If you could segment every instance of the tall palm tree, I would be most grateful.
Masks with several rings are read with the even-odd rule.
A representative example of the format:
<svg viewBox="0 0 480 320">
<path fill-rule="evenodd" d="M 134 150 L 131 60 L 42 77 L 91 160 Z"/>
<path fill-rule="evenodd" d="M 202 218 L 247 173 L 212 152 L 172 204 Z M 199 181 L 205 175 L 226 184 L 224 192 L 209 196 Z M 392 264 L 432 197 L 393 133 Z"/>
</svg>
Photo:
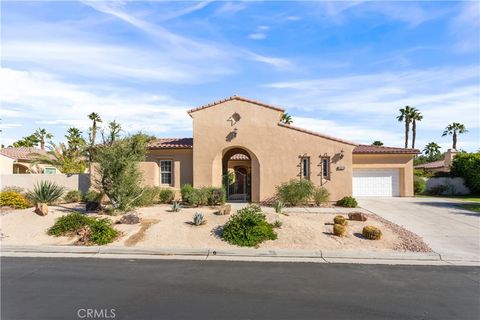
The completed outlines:
<svg viewBox="0 0 480 320">
<path fill-rule="evenodd" d="M 17 141 L 13 142 L 13 147 L 37 147 L 40 142 L 36 135 L 35 134 L 31 134 L 31 135 L 24 137 Z"/>
<path fill-rule="evenodd" d="M 442 135 L 442 137 L 448 135 L 452 135 L 453 137 L 452 149 L 456 150 L 457 142 L 457 134 L 462 134 L 468 132 L 464 124 L 453 122 L 453 123 L 448 125 L 445 129 Z"/>
<path fill-rule="evenodd" d="M 431 142 L 427 144 L 423 150 L 424 154 L 427 156 L 429 161 L 435 161 L 440 153 L 440 151 L 441 147 L 436 143 L 435 142 Z"/>
<path fill-rule="evenodd" d="M 102 122 L 102 120 L 98 113 L 93 112 L 88 115 L 88 117 L 91 121 L 92 119 L 91 135 L 90 139 L 91 138 L 90 144 L 92 147 L 95 143 L 96 139 L 97 128 L 97 124 Z"/>
<path fill-rule="evenodd" d="M 34 134 L 35 136 L 39 141 L 41 150 L 45 150 L 45 140 L 48 139 L 52 139 L 53 137 L 53 135 L 52 134 L 47 132 L 46 129 L 42 128 L 40 128 L 36 130 Z"/>
<path fill-rule="evenodd" d="M 397 116 L 397 120 L 400 122 L 405 122 L 405 148 L 408 148 L 409 131 L 410 127 L 412 111 L 413 108 L 409 106 L 405 106 L 404 108 L 399 109 L 401 115 Z"/>
<path fill-rule="evenodd" d="M 289 125 L 293 123 L 293 120 L 291 116 L 287 113 L 283 113 L 281 118 L 281 122 Z"/>
<path fill-rule="evenodd" d="M 65 144 L 61 142 L 58 146 L 51 142 L 51 150 L 47 152 L 47 154 L 32 153 L 33 160 L 32 161 L 32 165 L 43 164 L 47 164 L 58 168 L 61 172 L 66 174 L 83 173 L 86 168 L 86 162 L 84 158 L 79 151 L 71 149 Z"/>
<path fill-rule="evenodd" d="M 415 148 L 416 134 L 416 127 L 417 121 L 421 121 L 423 118 L 423 116 L 418 109 L 414 108 L 413 107 L 411 111 L 412 129 L 412 148 Z"/>
</svg>

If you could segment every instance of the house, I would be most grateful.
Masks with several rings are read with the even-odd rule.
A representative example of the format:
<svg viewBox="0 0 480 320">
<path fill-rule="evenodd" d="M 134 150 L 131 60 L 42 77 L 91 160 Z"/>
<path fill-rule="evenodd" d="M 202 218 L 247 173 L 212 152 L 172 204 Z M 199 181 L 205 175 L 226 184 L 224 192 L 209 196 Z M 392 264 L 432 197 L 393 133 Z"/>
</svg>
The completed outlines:
<svg viewBox="0 0 480 320">
<path fill-rule="evenodd" d="M 35 173 L 54 174 L 61 173 L 55 167 L 43 164 L 31 165 L 34 158 L 33 153 L 47 155 L 47 152 L 44 150 L 34 148 L 26 147 L 9 147 L 0 149 L 0 174 L 26 174 Z"/>
<path fill-rule="evenodd" d="M 146 185 L 170 187 L 178 191 L 182 185 L 189 183 L 196 187 L 226 185 L 229 201 L 237 200 L 258 202 L 270 199 L 274 196 L 276 186 L 292 179 L 310 179 L 315 185 L 325 187 L 330 193 L 331 200 L 336 200 L 346 196 L 413 196 L 413 157 L 420 152 L 415 149 L 410 149 L 361 145 L 331 136 L 307 130 L 280 122 L 284 110 L 275 106 L 238 96 L 234 96 L 187 111 L 193 122 L 193 138 L 179 138 L 159 139 L 151 142 L 147 155 L 147 161 L 141 163 Z"/>
<path fill-rule="evenodd" d="M 414 166 L 415 169 L 422 170 L 429 172 L 435 173 L 436 172 L 450 172 L 450 168 L 453 161 L 453 159 L 458 152 L 457 150 L 453 149 L 448 149 L 444 156 L 444 160 L 441 160 L 427 163 L 421 164 Z"/>
</svg>

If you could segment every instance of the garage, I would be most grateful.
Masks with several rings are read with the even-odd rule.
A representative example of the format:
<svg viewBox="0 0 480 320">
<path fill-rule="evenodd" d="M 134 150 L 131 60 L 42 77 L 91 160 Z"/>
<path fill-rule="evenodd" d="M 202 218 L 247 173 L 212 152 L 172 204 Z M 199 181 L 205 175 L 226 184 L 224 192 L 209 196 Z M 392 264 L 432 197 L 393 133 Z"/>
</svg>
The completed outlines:
<svg viewBox="0 0 480 320">
<path fill-rule="evenodd" d="M 353 191 L 353 196 L 361 197 L 364 196 L 400 196 L 400 174 L 399 169 L 353 169 L 353 179 L 352 183 Z"/>
</svg>

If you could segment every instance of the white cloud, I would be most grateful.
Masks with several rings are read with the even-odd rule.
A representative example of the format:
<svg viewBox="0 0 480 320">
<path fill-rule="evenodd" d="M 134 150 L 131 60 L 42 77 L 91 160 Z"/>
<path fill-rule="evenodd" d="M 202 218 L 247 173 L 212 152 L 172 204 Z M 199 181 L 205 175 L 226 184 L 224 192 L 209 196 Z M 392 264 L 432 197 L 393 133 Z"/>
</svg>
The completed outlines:
<svg viewBox="0 0 480 320">
<path fill-rule="evenodd" d="M 460 12 L 451 20 L 449 28 L 451 33 L 458 39 L 454 47 L 455 50 L 461 52 L 478 52 L 480 45 L 480 3 L 473 1 L 471 2 L 463 3 L 461 6 Z"/>
<path fill-rule="evenodd" d="M 288 21 L 297 21 L 301 20 L 301 17 L 297 16 L 289 16 L 285 17 L 285 20 Z"/>
<path fill-rule="evenodd" d="M 266 38 L 266 34 L 265 33 L 261 33 L 258 32 L 254 33 L 249 34 L 249 38 L 255 40 L 262 40 Z"/>
<path fill-rule="evenodd" d="M 219 15 L 231 15 L 244 10 L 248 7 L 246 2 L 235 2 L 227 1 L 229 2 L 224 2 L 221 7 L 216 10 L 216 14 Z"/>
</svg>

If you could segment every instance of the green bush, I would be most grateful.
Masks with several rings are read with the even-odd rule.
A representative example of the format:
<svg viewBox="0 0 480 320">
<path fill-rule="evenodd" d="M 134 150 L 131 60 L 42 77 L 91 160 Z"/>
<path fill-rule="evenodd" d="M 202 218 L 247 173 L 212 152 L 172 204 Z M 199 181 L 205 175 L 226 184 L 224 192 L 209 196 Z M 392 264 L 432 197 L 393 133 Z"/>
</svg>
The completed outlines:
<svg viewBox="0 0 480 320">
<path fill-rule="evenodd" d="M 226 194 L 224 188 L 208 187 L 203 187 L 198 189 L 194 188 L 189 184 L 185 184 L 181 189 L 182 200 L 190 205 L 194 206 L 211 205 L 215 205 L 224 204 L 226 201 Z"/>
<path fill-rule="evenodd" d="M 4 191 L 0 192 L 0 207 L 4 207 L 4 206 L 13 208 L 18 209 L 22 209 L 26 208 L 31 207 L 31 205 L 27 198 L 20 193 L 13 191 Z"/>
<path fill-rule="evenodd" d="M 174 190 L 166 188 L 161 188 L 159 191 L 159 195 L 158 195 L 160 204 L 161 203 L 168 204 L 172 202 L 174 200 L 175 196 Z"/>
<path fill-rule="evenodd" d="M 260 207 L 256 205 L 250 205 L 238 211 L 235 215 L 231 216 L 227 223 L 223 226 L 222 236 L 228 243 L 240 246 L 256 246 L 266 240 L 273 240 L 277 239 L 277 234 L 274 232 L 272 224 L 268 223 L 265 216 L 261 211 Z"/>
<path fill-rule="evenodd" d="M 358 206 L 358 204 L 355 198 L 354 197 L 346 196 L 336 202 L 336 205 L 339 206 L 351 208 L 354 208 Z"/>
<path fill-rule="evenodd" d="M 335 235 L 340 237 L 345 235 L 346 231 L 346 227 L 344 225 L 338 224 L 334 224 L 333 228 L 333 232 Z"/>
<path fill-rule="evenodd" d="M 43 203 L 50 204 L 61 198 L 64 192 L 65 188 L 53 182 L 49 181 L 42 180 L 34 186 L 34 190 L 28 193 L 28 198 L 34 203 Z"/>
<path fill-rule="evenodd" d="M 141 195 L 133 202 L 133 206 L 138 207 L 151 206 L 159 202 L 159 196 L 160 188 L 156 187 L 153 187 L 147 186 L 142 188 Z"/>
<path fill-rule="evenodd" d="M 119 232 L 113 228 L 110 220 L 106 219 L 99 219 L 87 216 L 77 212 L 75 212 L 58 218 L 53 226 L 49 229 L 47 233 L 54 236 L 70 236 L 75 234 L 83 227 L 88 226 L 91 231 L 90 241 L 94 244 L 103 245 L 111 242 L 118 236 Z"/>
<path fill-rule="evenodd" d="M 480 152 L 475 153 L 459 153 L 454 157 L 451 168 L 451 175 L 454 176 L 463 178 L 465 180 L 465 184 L 470 190 L 474 194 L 480 194 Z"/>
<path fill-rule="evenodd" d="M 212 206 L 215 205 L 220 205 L 225 203 L 226 201 L 226 193 L 224 188 L 222 187 L 209 187 L 205 188 L 207 195 L 207 199 L 208 205 Z"/>
<path fill-rule="evenodd" d="M 78 190 L 70 190 L 72 191 L 68 191 L 63 198 L 64 201 L 68 203 L 79 202 L 82 200 L 82 195 L 80 191 Z"/>
<path fill-rule="evenodd" d="M 96 192 L 92 190 L 89 190 L 88 192 L 84 194 L 83 199 L 86 202 L 96 202 L 100 203 L 101 200 L 103 196 L 101 193 Z"/>
<path fill-rule="evenodd" d="M 291 180 L 282 184 L 276 188 L 277 193 L 277 197 L 285 203 L 291 206 L 296 206 L 304 204 L 312 197 L 314 191 L 314 187 L 313 183 L 309 180 L 303 179 L 298 180 Z"/>
<path fill-rule="evenodd" d="M 328 201 L 330 195 L 327 189 L 323 187 L 316 187 L 313 192 L 313 198 L 316 205 L 319 206 L 324 203 Z"/>
<path fill-rule="evenodd" d="M 340 215 L 338 215 L 334 217 L 334 224 L 338 224 L 344 226 L 346 226 L 348 223 L 347 219 L 344 217 Z"/>
<path fill-rule="evenodd" d="M 362 235 L 367 239 L 372 240 L 378 240 L 382 237 L 382 233 L 380 229 L 373 226 L 365 226 L 362 231 Z"/>
<path fill-rule="evenodd" d="M 422 194 L 425 190 L 426 184 L 424 179 L 418 176 L 414 176 L 414 193 L 417 194 Z"/>
</svg>

